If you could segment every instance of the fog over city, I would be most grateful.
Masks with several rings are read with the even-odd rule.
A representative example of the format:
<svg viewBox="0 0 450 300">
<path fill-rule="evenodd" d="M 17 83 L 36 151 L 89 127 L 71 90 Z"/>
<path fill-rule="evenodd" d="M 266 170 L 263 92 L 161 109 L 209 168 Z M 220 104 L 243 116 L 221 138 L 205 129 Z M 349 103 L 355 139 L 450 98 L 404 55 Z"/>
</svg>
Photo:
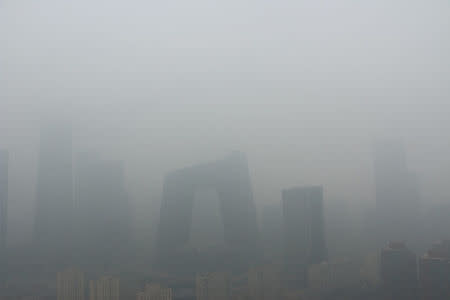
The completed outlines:
<svg viewBox="0 0 450 300">
<path fill-rule="evenodd" d="M 145 215 L 157 216 L 148 205 L 160 202 L 163 175 L 172 169 L 219 157 L 235 149 L 247 153 L 256 203 L 263 204 L 278 200 L 282 187 L 297 184 L 325 184 L 327 195 L 337 201 L 370 202 L 374 200 L 371 155 L 374 139 L 392 137 L 403 139 L 408 151 L 408 164 L 419 174 L 424 201 L 448 201 L 447 179 L 450 173 L 449 147 L 450 5 L 447 1 L 377 1 L 373 3 L 296 1 L 223 1 L 217 4 L 206 1 L 178 1 L 167 3 L 146 3 L 142 1 L 2 1 L 1 15 L 2 55 L 2 83 L 0 107 L 1 148 L 11 148 L 10 231 L 24 238 L 29 235 L 33 217 L 39 126 L 42 119 L 67 118 L 72 122 L 74 133 L 74 152 L 93 149 L 105 156 L 125 161 L 128 186 L 132 192 L 134 207 L 148 210 Z"/>
<path fill-rule="evenodd" d="M 263 0 L 193 1 L 1 0 L 0 8 L 0 148 L 9 151 L 7 245 L 12 248 L 27 245 L 34 240 L 38 197 L 39 160 L 44 128 L 66 126 L 72 139 L 73 175 L 76 181 L 76 161 L 81 153 L 93 153 L 105 161 L 122 161 L 130 214 L 133 241 L 149 243 L 148 249 L 155 248 L 166 176 L 179 169 L 215 161 L 221 161 L 237 151 L 245 156 L 259 227 L 263 222 L 262 217 L 265 205 L 281 205 L 283 189 L 301 186 L 322 186 L 326 233 L 343 224 L 333 210 L 343 211 L 354 219 L 357 233 L 368 231 L 366 222 L 377 203 L 375 165 L 377 145 L 387 141 L 402 145 L 408 172 L 414 173 L 421 215 L 450 204 L 450 2 L 445 0 L 375 1 L 275 1 Z M 209 203 L 204 198 L 218 197 L 208 189 L 199 192 L 197 203 Z M 431 241 L 427 240 L 417 248 L 424 252 Z M 329 255 L 336 252 L 331 241 L 327 243 Z M 219 215 L 217 203 L 209 206 Z M 450 234 L 446 235 L 432 238 L 449 239 Z"/>
</svg>

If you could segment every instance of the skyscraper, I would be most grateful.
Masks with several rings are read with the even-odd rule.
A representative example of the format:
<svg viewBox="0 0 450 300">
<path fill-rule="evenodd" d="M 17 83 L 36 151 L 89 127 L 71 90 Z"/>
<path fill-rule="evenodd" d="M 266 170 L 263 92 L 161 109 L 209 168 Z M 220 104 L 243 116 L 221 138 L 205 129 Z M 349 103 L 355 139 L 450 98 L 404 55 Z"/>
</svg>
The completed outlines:
<svg viewBox="0 0 450 300">
<path fill-rule="evenodd" d="M 0 263 L 3 262 L 5 253 L 7 232 L 7 216 L 8 188 L 8 152 L 5 150 L 0 150 Z"/>
<path fill-rule="evenodd" d="M 284 230 L 284 238 L 285 262 L 289 276 L 294 281 L 306 283 L 306 274 L 308 265 L 321 262 L 327 259 L 327 252 L 325 240 L 324 225 L 323 202 L 323 189 L 320 185 L 287 189 L 282 191 Z"/>
<path fill-rule="evenodd" d="M 73 203 L 72 200 L 72 141 L 71 128 L 65 124 L 52 125 L 41 129 L 37 181 L 37 202 L 35 224 L 35 241 L 37 246 L 37 250 L 47 258 L 53 260 L 63 261 L 67 258 L 71 240 Z"/>
<path fill-rule="evenodd" d="M 120 297 L 119 280 L 118 278 L 108 277 L 109 276 L 104 276 L 96 280 L 90 280 L 89 285 L 89 296 L 90 294 L 89 300 L 119 300 Z"/>
<path fill-rule="evenodd" d="M 5 263 L 7 262 L 6 252 L 7 234 L 7 223 L 8 211 L 7 213 L 8 205 L 8 165 L 9 161 L 8 152 L 5 150 L 0 150 L 0 283 L 1 285 L 7 276 L 7 272 L 5 267 Z"/>
<path fill-rule="evenodd" d="M 388 240 L 407 240 L 410 245 L 414 246 L 416 241 L 414 236 L 417 232 L 419 213 L 419 191 L 417 179 L 413 173 L 408 170 L 404 147 L 402 143 L 397 141 L 384 141 L 376 144 L 374 164 L 375 176 L 377 223 L 378 243 L 384 243 Z"/>
<path fill-rule="evenodd" d="M 84 274 L 80 271 L 73 268 L 69 268 L 65 270 L 57 273 L 57 300 L 85 300 L 84 278 Z"/>
<path fill-rule="evenodd" d="M 406 248 L 405 244 L 401 242 L 390 242 L 388 246 L 383 249 L 380 256 L 380 267 L 381 277 L 385 293 L 388 299 L 403 300 L 401 299 L 409 300 L 416 299 L 418 293 L 417 286 L 417 266 L 416 257 L 413 252 Z"/>
</svg>

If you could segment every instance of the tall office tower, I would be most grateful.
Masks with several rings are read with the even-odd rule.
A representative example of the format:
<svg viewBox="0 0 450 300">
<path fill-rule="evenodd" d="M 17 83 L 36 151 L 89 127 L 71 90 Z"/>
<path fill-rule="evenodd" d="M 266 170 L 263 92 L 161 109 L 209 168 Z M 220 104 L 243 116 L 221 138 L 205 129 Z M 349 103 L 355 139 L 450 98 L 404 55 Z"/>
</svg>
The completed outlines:
<svg viewBox="0 0 450 300">
<path fill-rule="evenodd" d="M 8 152 L 5 150 L 0 150 L 0 263 L 4 261 L 4 257 L 6 248 L 7 226 L 7 213 L 8 191 Z"/>
<path fill-rule="evenodd" d="M 381 251 L 380 260 L 380 270 L 383 287 L 383 289 L 386 295 L 387 299 L 398 300 L 404 300 L 416 299 L 418 293 L 417 268 L 416 255 L 408 249 L 406 247 L 404 243 L 400 242 L 391 242 Z"/>
<path fill-rule="evenodd" d="M 75 227 L 76 255 L 75 259 L 79 263 L 99 264 L 105 266 L 111 265 L 118 257 L 125 248 L 130 234 L 130 214 L 124 176 L 124 168 L 121 162 L 103 160 L 94 155 L 84 154 L 77 158 L 75 177 Z"/>
<path fill-rule="evenodd" d="M 57 300 L 84 300 L 85 298 L 84 280 L 84 276 L 82 272 L 76 269 L 72 268 L 67 269 L 57 273 Z"/>
<path fill-rule="evenodd" d="M 229 300 L 231 297 L 231 284 L 230 277 L 228 273 L 218 272 L 211 272 L 197 275 L 196 280 L 196 300 Z"/>
<path fill-rule="evenodd" d="M 308 187 L 300 187 L 288 189 L 282 191 L 282 198 L 284 226 L 284 242 L 286 273 L 288 277 L 287 280 L 296 285 L 306 283 L 306 275 L 308 265 L 321 262 L 327 259 L 327 253 L 324 229 L 323 198 L 323 188 L 320 186 L 310 186 Z"/>
<path fill-rule="evenodd" d="M 421 292 L 421 299 L 426 300 L 437 300 L 450 299 L 450 241 L 447 240 L 436 243 L 433 246 L 426 254 L 419 259 L 419 280 Z"/>
<path fill-rule="evenodd" d="M 137 295 L 137 300 L 172 300 L 173 298 L 173 293 L 171 288 L 167 288 L 163 287 L 159 284 L 147 284 L 145 287 L 143 292 L 139 292 Z"/>
<path fill-rule="evenodd" d="M 419 226 L 419 191 L 417 179 L 408 169 L 406 160 L 404 147 L 402 143 L 395 141 L 385 141 L 376 144 L 375 151 L 374 167 L 375 173 L 377 233 L 378 237 L 378 243 L 383 243 L 387 240 L 407 240 L 410 245 L 414 248 L 418 243 L 416 234 Z"/>
<path fill-rule="evenodd" d="M 66 261 L 71 247 L 72 234 L 72 214 L 73 210 L 72 193 L 72 141 L 71 128 L 63 123 L 58 125 L 41 129 L 38 167 L 37 182 L 37 203 L 35 223 L 35 240 L 38 251 L 47 258 L 53 261 L 61 262 Z"/>
<path fill-rule="evenodd" d="M 90 280 L 89 285 L 89 300 L 119 300 L 120 296 L 119 284 L 119 280 L 120 279 L 106 276 L 104 276 L 96 280 Z"/>
<path fill-rule="evenodd" d="M 281 283 L 281 271 L 274 267 L 260 267 L 258 268 L 253 268 L 249 270 L 248 277 L 248 295 L 250 300 L 265 300 L 280 299 L 282 294 Z"/>
</svg>

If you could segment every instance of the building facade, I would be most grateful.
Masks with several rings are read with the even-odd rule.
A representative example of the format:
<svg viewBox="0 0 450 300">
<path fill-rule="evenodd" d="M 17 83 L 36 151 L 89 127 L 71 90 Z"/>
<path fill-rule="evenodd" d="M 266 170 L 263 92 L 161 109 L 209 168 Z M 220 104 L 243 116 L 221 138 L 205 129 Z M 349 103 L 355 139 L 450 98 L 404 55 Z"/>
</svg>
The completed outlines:
<svg viewBox="0 0 450 300">
<path fill-rule="evenodd" d="M 104 276 L 96 280 L 90 280 L 89 285 L 89 300 L 120 300 L 120 289 L 119 280 L 120 279 L 106 276 Z"/>
<path fill-rule="evenodd" d="M 324 262 L 310 266 L 308 270 L 308 287 L 315 291 L 324 292 L 331 292 L 337 290 L 357 288 L 361 280 L 359 267 L 355 262 L 348 260 L 341 261 L 329 263 L 330 262 Z"/>
<path fill-rule="evenodd" d="M 250 300 L 273 300 L 280 299 L 282 293 L 281 282 L 281 270 L 274 266 L 268 266 L 264 267 L 258 267 L 250 269 L 248 275 L 248 295 Z"/>
<path fill-rule="evenodd" d="M 63 271 L 57 273 L 57 282 L 56 286 L 57 290 L 57 300 L 85 300 L 85 295 L 84 276 L 83 272 L 73 268 L 70 268 Z"/>
<path fill-rule="evenodd" d="M 322 262 L 327 259 L 327 253 L 324 229 L 323 196 L 323 188 L 320 186 L 310 186 L 308 187 L 300 187 L 283 190 L 282 194 L 284 241 L 284 247 L 285 263 L 287 271 L 287 276 L 291 277 L 295 284 L 301 283 L 305 284 L 308 265 Z M 287 278 L 288 282 L 292 279 Z"/>
<path fill-rule="evenodd" d="M 227 300 L 231 299 L 231 284 L 230 277 L 228 273 L 218 272 L 211 272 L 197 275 L 196 280 L 196 300 Z"/>
<path fill-rule="evenodd" d="M 414 299 L 418 296 L 417 265 L 416 255 L 406 247 L 403 242 L 391 242 L 381 251 L 380 258 L 380 270 L 383 289 L 386 295 L 387 299 L 405 300 Z"/>
<path fill-rule="evenodd" d="M 421 292 L 421 299 L 426 300 L 450 299 L 450 241 L 446 240 L 434 244 L 432 248 L 423 256 L 419 260 L 419 281 Z"/>
<path fill-rule="evenodd" d="M 4 258 L 6 248 L 7 238 L 7 223 L 8 211 L 7 213 L 8 207 L 8 174 L 9 156 L 7 150 L 0 150 L 0 263 L 4 261 L 5 257 Z"/>
<path fill-rule="evenodd" d="M 7 241 L 7 233 L 8 211 L 8 174 L 9 156 L 7 150 L 0 150 L 0 284 L 2 284 L 7 277 L 7 273 L 5 264 L 7 263 L 6 251 Z"/>
<path fill-rule="evenodd" d="M 137 296 L 137 300 L 172 300 L 173 298 L 173 293 L 171 288 L 167 288 L 163 287 L 159 284 L 154 283 L 152 284 L 147 284 L 144 289 L 144 291 L 138 293 Z"/>
<path fill-rule="evenodd" d="M 237 259 L 241 259 L 243 264 L 247 261 L 254 260 L 258 257 L 259 243 L 256 208 L 253 201 L 253 195 L 247 161 L 244 154 L 235 152 L 221 160 L 196 165 L 177 170 L 168 174 L 164 181 L 157 240 L 157 259 L 161 264 L 173 262 L 178 255 L 178 251 L 187 245 L 191 231 L 193 206 L 196 192 L 205 188 L 215 190 L 219 199 L 220 214 L 223 224 L 223 242 L 225 247 L 231 249 L 237 253 L 230 262 L 222 263 L 226 266 Z M 227 260 L 225 256 L 220 258 L 221 262 Z"/>
</svg>

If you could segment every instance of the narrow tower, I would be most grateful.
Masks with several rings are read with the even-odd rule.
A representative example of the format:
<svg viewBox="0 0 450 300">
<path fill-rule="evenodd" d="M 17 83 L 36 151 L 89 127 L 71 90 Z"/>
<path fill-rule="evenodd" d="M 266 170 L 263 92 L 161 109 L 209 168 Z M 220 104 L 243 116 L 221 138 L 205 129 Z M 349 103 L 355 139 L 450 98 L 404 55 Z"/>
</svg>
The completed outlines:
<svg viewBox="0 0 450 300">
<path fill-rule="evenodd" d="M 327 253 L 324 230 L 323 197 L 323 188 L 320 186 L 310 186 L 306 187 L 299 187 L 287 189 L 282 191 L 284 230 L 285 261 L 288 275 L 295 284 L 306 282 L 306 272 L 308 265 L 322 262 L 327 259 Z"/>
</svg>

